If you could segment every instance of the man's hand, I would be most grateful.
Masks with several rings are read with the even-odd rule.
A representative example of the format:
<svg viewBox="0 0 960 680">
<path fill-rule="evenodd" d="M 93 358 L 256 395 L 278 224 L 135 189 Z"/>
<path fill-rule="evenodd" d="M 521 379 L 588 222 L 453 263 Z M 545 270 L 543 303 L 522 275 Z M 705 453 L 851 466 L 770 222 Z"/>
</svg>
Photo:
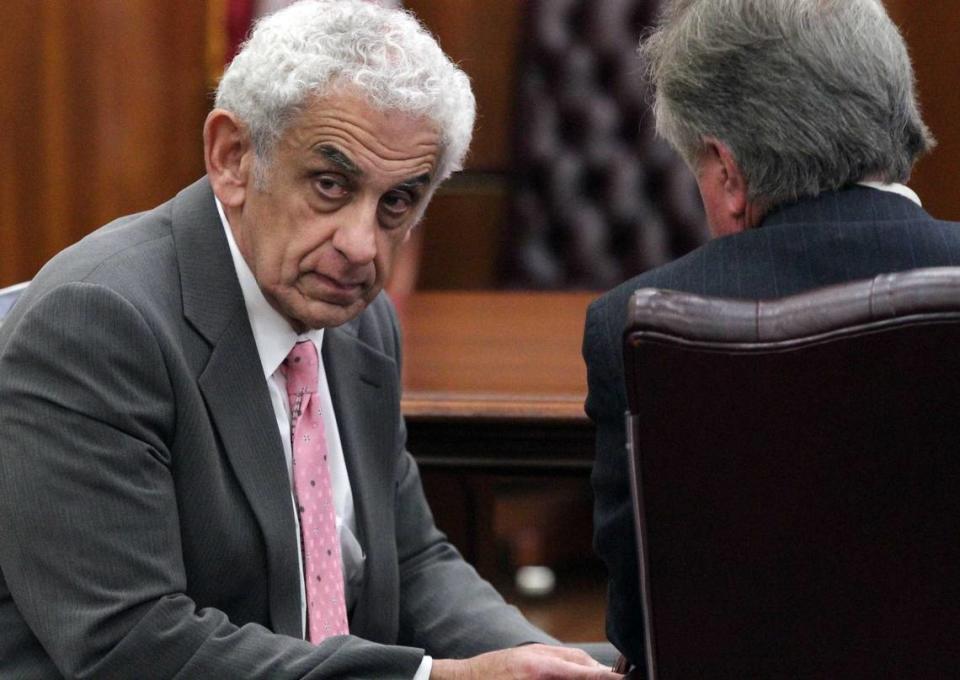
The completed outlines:
<svg viewBox="0 0 960 680">
<path fill-rule="evenodd" d="M 464 660 L 434 660 L 430 680 L 616 680 L 623 677 L 596 661 L 581 650 L 534 644 L 484 654 Z"/>
</svg>

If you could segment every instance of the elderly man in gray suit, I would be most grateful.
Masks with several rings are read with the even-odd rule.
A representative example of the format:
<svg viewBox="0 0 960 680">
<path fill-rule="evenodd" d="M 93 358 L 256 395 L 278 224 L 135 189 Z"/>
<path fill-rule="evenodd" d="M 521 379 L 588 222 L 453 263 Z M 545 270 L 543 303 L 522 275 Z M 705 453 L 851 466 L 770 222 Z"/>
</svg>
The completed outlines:
<svg viewBox="0 0 960 680">
<path fill-rule="evenodd" d="M 38 275 L 0 330 L 0 676 L 12 678 L 607 678 L 618 677 L 578 650 L 564 648 L 527 622 L 469 567 L 433 524 L 400 416 L 400 347 L 394 311 L 381 290 L 397 252 L 440 182 L 461 166 L 471 135 L 475 104 L 467 80 L 411 15 L 358 0 L 301 2 L 262 21 L 224 75 L 203 131 L 207 176 L 154 210 L 116 220 L 55 257 Z"/>
</svg>

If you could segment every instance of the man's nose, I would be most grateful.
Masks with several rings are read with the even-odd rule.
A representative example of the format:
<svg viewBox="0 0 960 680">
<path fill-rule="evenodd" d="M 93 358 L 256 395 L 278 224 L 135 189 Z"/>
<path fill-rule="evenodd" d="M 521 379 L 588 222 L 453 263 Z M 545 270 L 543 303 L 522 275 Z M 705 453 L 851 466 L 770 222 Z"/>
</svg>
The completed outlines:
<svg viewBox="0 0 960 680">
<path fill-rule="evenodd" d="M 375 258 L 377 250 L 377 232 L 379 228 L 377 217 L 377 206 L 376 202 L 358 201 L 342 217 L 343 221 L 337 229 L 333 239 L 333 245 L 350 264 L 367 264 Z"/>
</svg>

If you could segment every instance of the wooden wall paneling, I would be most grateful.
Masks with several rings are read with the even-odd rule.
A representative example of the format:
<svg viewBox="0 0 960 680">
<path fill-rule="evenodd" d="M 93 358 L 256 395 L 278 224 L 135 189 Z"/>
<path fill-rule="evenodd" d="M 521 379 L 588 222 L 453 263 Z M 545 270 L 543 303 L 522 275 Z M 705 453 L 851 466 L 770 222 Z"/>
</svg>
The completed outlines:
<svg viewBox="0 0 960 680">
<path fill-rule="evenodd" d="M 445 52 L 470 76 L 477 103 L 478 118 L 467 166 L 470 170 L 507 171 L 511 164 L 514 95 L 516 87 L 516 66 L 524 1 L 520 0 L 443 0 L 406 0 L 404 4 L 435 34 Z"/>
<path fill-rule="evenodd" d="M 27 123 L 39 108 L 39 88 L 32 85 L 39 77 L 39 49 L 30 49 L 26 39 L 31 27 L 39 23 L 40 3 L 14 2 L 4 8 L 4 39 L 0 41 L 0 128 L 3 132 L 4 140 L 0 147 L 0 287 L 15 282 L 20 276 L 20 254 L 31 248 L 30 240 L 35 237 L 35 230 L 21 226 L 33 200 L 33 194 L 22 191 L 22 187 L 34 187 L 38 184 L 40 164 L 37 160 L 38 148 L 35 126 Z"/>
<path fill-rule="evenodd" d="M 9 146 L 0 157 L 2 184 L 0 286 L 28 278 L 52 255 L 112 218 L 156 205 L 202 174 L 201 126 L 208 106 L 204 77 L 205 6 L 193 0 L 102 0 L 94 3 L 81 0 L 16 1 L 4 5 L 7 38 L 0 45 L 0 63 L 4 63 L 3 126 Z"/>
<path fill-rule="evenodd" d="M 914 0 L 886 0 L 885 4 L 894 21 L 899 25 L 908 45 L 915 70 L 923 117 L 938 141 L 937 149 L 918 163 L 910 183 L 918 193 L 931 214 L 941 219 L 960 220 L 960 185 L 957 180 L 960 157 L 960 85 L 957 78 L 960 71 L 960 42 L 956 37 L 956 30 L 960 23 L 960 4 L 953 0 L 926 0 L 921 3 Z"/>
<path fill-rule="evenodd" d="M 488 289 L 496 286 L 496 265 L 503 225 L 507 219 L 508 201 L 507 184 L 500 175 L 487 174 L 479 175 L 469 172 L 453 178 L 439 190 L 429 207 L 423 223 L 416 228 L 423 230 L 417 288 L 424 290 Z"/>
<path fill-rule="evenodd" d="M 477 121 L 465 171 L 441 188 L 428 210 L 421 228 L 424 232 L 417 287 L 424 290 L 447 289 L 484 289 L 496 286 L 496 262 L 499 255 L 500 239 L 507 216 L 512 157 L 517 62 L 524 5 L 522 0 L 489 1 L 485 0 L 406 0 L 405 6 L 413 11 L 436 36 L 444 50 L 470 77 L 477 103 Z"/>
<path fill-rule="evenodd" d="M 202 174 L 201 128 L 207 107 L 205 88 L 205 56 L 206 15 L 203 4 L 186 0 L 163 2 L 141 0 L 137 2 L 98 2 L 98 19 L 89 25 L 91 43 L 111 45 L 112 49 L 95 49 L 90 60 L 92 105 L 85 113 L 96 125 L 98 188 L 102 193 L 101 203 L 92 217 L 98 224 L 116 215 L 117 207 L 138 209 L 150 207 L 165 199 Z"/>
</svg>

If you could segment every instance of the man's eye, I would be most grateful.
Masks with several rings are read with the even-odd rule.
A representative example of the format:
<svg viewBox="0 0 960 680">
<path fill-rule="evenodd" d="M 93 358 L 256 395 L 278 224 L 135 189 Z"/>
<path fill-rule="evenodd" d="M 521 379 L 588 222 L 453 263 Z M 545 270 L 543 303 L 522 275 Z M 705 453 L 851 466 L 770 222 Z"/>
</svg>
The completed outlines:
<svg viewBox="0 0 960 680">
<path fill-rule="evenodd" d="M 315 184 L 319 193 L 326 198 L 331 199 L 337 199 L 341 198 L 347 194 L 348 190 L 346 183 L 342 178 L 331 175 L 319 175 L 315 180 Z"/>
<path fill-rule="evenodd" d="M 382 198 L 381 203 L 385 211 L 390 215 L 394 217 L 399 217 L 404 215 L 410 209 L 414 202 L 413 196 L 406 192 L 391 192 Z"/>
</svg>

